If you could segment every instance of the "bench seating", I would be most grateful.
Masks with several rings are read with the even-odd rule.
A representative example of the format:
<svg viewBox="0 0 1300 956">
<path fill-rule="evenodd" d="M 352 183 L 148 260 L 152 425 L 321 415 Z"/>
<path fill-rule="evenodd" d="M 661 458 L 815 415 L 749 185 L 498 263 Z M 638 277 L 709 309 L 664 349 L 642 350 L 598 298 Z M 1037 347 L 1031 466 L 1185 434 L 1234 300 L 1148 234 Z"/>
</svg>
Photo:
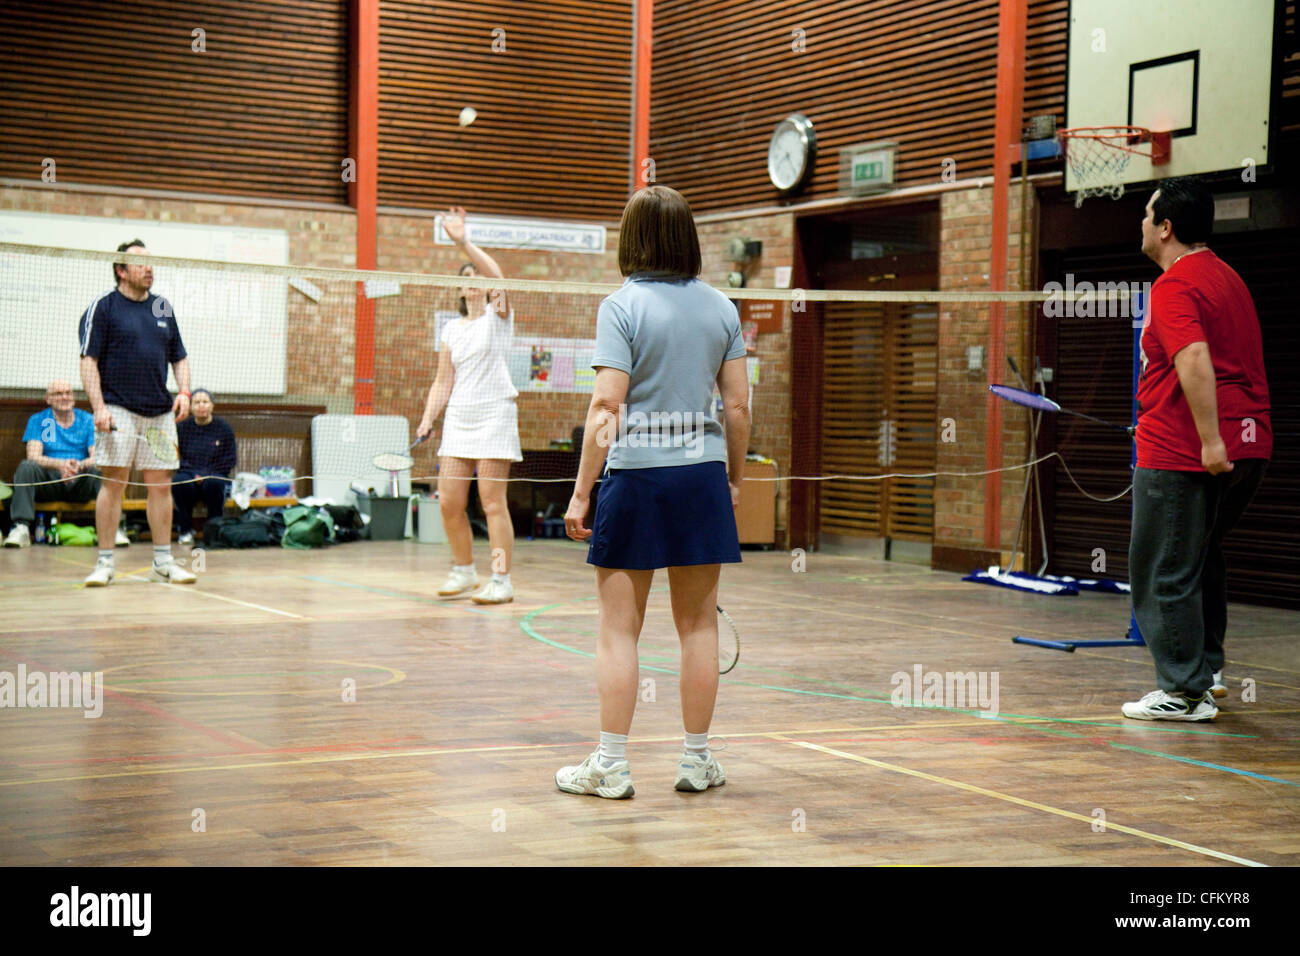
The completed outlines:
<svg viewBox="0 0 1300 956">
<path fill-rule="evenodd" d="M 238 448 L 237 471 L 257 472 L 263 466 L 291 466 L 298 475 L 311 475 L 311 419 L 326 412 L 324 405 L 272 405 L 248 402 L 223 401 L 218 404 L 216 414 L 230 425 L 235 435 Z M 19 463 L 26 458 L 26 448 L 21 438 L 30 415 L 47 408 L 42 397 L 27 398 L 0 398 L 0 480 L 11 482 Z M 79 503 L 51 501 L 37 503 L 38 512 L 63 514 L 94 513 L 94 502 Z M 132 484 L 125 490 L 123 512 L 140 512 L 146 508 L 145 489 L 139 484 Z M 296 496 L 253 499 L 250 507 L 262 508 L 293 505 L 297 500 Z M 129 477 L 132 482 L 142 482 L 142 475 L 134 469 Z M 294 489 L 300 494 L 309 494 L 311 489 L 304 483 Z M 204 506 L 200 502 L 195 509 L 196 517 L 204 514 Z M 78 408 L 88 410 L 83 396 L 79 396 Z M 236 508 L 228 499 L 227 508 Z"/>
</svg>

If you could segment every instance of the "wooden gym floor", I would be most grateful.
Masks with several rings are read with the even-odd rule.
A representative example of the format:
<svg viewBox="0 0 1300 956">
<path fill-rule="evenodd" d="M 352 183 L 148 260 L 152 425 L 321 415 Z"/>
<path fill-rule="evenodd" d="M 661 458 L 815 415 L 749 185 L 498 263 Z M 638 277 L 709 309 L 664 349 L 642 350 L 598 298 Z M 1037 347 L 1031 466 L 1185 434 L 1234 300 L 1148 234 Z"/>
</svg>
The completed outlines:
<svg viewBox="0 0 1300 956">
<path fill-rule="evenodd" d="M 513 604 L 489 609 L 432 597 L 449 561 L 445 548 L 409 542 L 357 543 L 320 551 L 214 551 L 193 588 L 148 584 L 148 547 L 118 550 L 119 579 L 107 590 L 80 589 L 94 552 L 71 548 L 0 551 L 0 671 L 103 671 L 107 689 L 100 719 L 67 709 L 0 709 L 0 862 L 11 865 L 846 864 L 1224 865 L 1300 863 L 1300 613 L 1240 606 L 1231 608 L 1228 674 L 1231 693 L 1216 724 L 1139 723 L 1119 717 L 1119 705 L 1155 687 L 1146 651 L 1122 647 L 1065 653 L 1010 643 L 1016 633 L 1073 638 L 1120 638 L 1129 617 L 1124 597 L 1045 598 L 972 584 L 913 565 L 813 554 L 798 574 L 787 554 L 746 552 L 744 565 L 724 569 L 721 600 L 743 633 L 741 664 L 723 680 L 712 733 L 725 737 L 726 787 L 688 796 L 671 789 L 681 730 L 676 679 L 677 655 L 662 574 L 656 582 L 641 648 L 644 692 L 629 746 L 636 798 L 614 802 L 559 793 L 552 775 L 591 752 L 599 725 L 592 658 L 598 614 L 584 547 L 566 541 L 518 541 Z M 922 671 L 998 673 L 998 710 L 893 707 L 892 676 Z M 1242 702 L 1241 679 L 1254 681 L 1256 702 Z M 355 682 L 355 703 L 341 699 L 348 680 Z"/>
</svg>

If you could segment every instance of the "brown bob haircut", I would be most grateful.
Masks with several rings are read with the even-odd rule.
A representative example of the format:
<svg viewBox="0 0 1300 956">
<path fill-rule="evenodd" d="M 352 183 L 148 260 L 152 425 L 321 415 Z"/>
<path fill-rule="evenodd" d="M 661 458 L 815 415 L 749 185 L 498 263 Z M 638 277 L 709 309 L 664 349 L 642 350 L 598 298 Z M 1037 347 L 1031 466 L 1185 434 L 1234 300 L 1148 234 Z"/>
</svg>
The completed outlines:
<svg viewBox="0 0 1300 956">
<path fill-rule="evenodd" d="M 628 201 L 621 220 L 618 255 L 620 272 L 625 276 L 640 272 L 687 278 L 697 278 L 701 270 L 701 256 L 698 235 L 691 210 L 683 195 L 670 187 L 655 185 L 638 190 Z"/>
</svg>

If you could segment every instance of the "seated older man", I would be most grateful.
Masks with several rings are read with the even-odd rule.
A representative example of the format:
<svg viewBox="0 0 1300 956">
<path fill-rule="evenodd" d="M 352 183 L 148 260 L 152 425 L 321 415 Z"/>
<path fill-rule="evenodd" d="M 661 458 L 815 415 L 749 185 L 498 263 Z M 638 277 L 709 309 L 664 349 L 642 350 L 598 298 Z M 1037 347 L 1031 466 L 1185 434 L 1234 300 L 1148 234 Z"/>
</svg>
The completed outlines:
<svg viewBox="0 0 1300 956">
<path fill-rule="evenodd" d="M 100 488 L 99 474 L 93 466 L 95 433 L 92 415 L 76 408 L 73 387 L 66 381 L 56 380 L 47 388 L 46 401 L 50 409 L 33 414 L 27 424 L 23 437 L 28 457 L 16 469 L 10 509 L 13 528 L 4 541 L 4 547 L 23 548 L 32 544 L 32 527 L 36 517 L 36 501 L 82 502 L 94 500 Z M 124 543 L 124 537 L 119 532 L 118 543 Z"/>
</svg>

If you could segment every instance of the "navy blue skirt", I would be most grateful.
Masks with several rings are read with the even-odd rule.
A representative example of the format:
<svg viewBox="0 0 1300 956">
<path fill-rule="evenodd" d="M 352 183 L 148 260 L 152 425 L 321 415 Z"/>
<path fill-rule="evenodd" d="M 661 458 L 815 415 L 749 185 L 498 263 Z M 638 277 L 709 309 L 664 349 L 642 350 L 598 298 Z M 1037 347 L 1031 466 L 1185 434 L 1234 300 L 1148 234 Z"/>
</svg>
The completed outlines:
<svg viewBox="0 0 1300 956">
<path fill-rule="evenodd" d="M 692 465 L 607 471 L 600 485 L 587 563 L 607 569 L 651 570 L 669 567 L 741 562 L 738 534 L 724 462 L 706 462 Z"/>
</svg>

